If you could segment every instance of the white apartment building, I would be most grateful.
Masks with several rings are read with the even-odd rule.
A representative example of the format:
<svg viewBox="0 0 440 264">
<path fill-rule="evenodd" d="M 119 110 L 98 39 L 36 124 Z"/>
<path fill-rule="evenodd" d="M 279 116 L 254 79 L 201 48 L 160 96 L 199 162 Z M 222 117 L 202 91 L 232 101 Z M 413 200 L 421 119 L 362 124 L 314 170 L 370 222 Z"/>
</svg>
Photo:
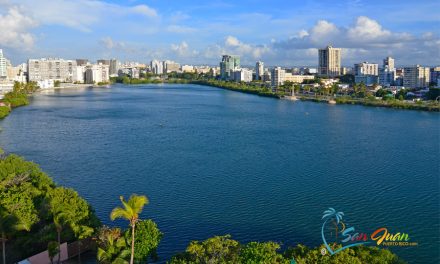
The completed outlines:
<svg viewBox="0 0 440 264">
<path fill-rule="evenodd" d="M 3 54 L 3 50 L 1 48 L 0 51 L 0 79 L 6 79 L 7 77 L 7 66 L 6 59 Z"/>
<path fill-rule="evenodd" d="M 281 67 L 277 67 L 273 69 L 272 70 L 272 76 L 271 80 L 272 82 L 272 86 L 278 86 L 282 85 L 286 82 L 298 83 L 302 83 L 305 80 L 313 80 L 315 77 L 311 75 L 300 75 L 296 74 L 288 73 L 283 69 L 279 68 Z"/>
<path fill-rule="evenodd" d="M 194 73 L 195 71 L 194 66 L 190 65 L 182 65 L 181 70 L 184 73 Z"/>
<path fill-rule="evenodd" d="M 319 75 L 323 76 L 332 77 L 339 76 L 341 73 L 341 48 L 334 48 L 331 46 L 327 46 L 327 47 L 323 49 L 319 49 L 319 64 L 318 71 Z"/>
<path fill-rule="evenodd" d="M 234 81 L 241 82 L 251 82 L 253 73 L 251 70 L 240 68 L 242 69 L 239 69 L 231 70 L 230 75 Z"/>
<path fill-rule="evenodd" d="M 378 75 L 378 64 L 365 62 L 363 62 L 354 65 L 355 82 L 358 83 L 363 83 L 367 85 L 371 85 L 379 82 Z"/>
<path fill-rule="evenodd" d="M 166 59 L 163 63 L 163 69 L 165 73 L 178 72 L 180 71 L 180 64 L 173 61 L 167 60 Z"/>
<path fill-rule="evenodd" d="M 72 81 L 76 83 L 84 83 L 85 81 L 85 74 L 87 66 L 83 65 L 79 66 L 74 67 Z"/>
<path fill-rule="evenodd" d="M 75 60 L 54 59 L 50 58 L 43 58 L 39 59 L 29 59 L 28 64 L 28 71 L 29 81 L 33 81 L 44 80 L 48 79 L 55 80 L 63 82 L 72 82 L 73 78 L 73 71 L 75 66 L 77 65 Z"/>
<path fill-rule="evenodd" d="M 262 78 L 264 74 L 264 62 L 260 61 L 257 61 L 256 63 L 255 72 L 256 74 L 255 79 L 258 80 L 262 80 Z"/>
<path fill-rule="evenodd" d="M 373 75 L 377 76 L 378 74 L 378 64 L 370 63 L 366 62 L 362 62 L 354 65 L 354 71 L 355 75 L 359 76 L 366 75 Z"/>
<path fill-rule="evenodd" d="M 271 85 L 275 87 L 277 87 L 283 84 L 285 78 L 285 74 L 286 74 L 285 70 L 280 67 L 276 67 L 272 69 L 271 74 Z"/>
<path fill-rule="evenodd" d="M 164 73 L 163 64 L 161 61 L 157 60 L 152 60 L 150 64 L 151 68 L 151 71 L 155 74 L 160 75 L 158 74 L 162 74 Z"/>
<path fill-rule="evenodd" d="M 429 86 L 430 80 L 430 68 L 428 67 L 423 67 L 419 65 L 415 65 L 417 66 L 409 67 L 404 67 L 403 86 L 406 88 L 424 88 L 428 86 Z"/>
<path fill-rule="evenodd" d="M 86 67 L 85 76 L 85 83 L 92 84 L 103 82 L 108 82 L 109 80 L 109 65 L 105 65 L 101 64 L 97 65 L 96 64 L 94 65 L 90 65 Z"/>
<path fill-rule="evenodd" d="M 387 57 L 383 60 L 383 64 L 384 68 L 387 67 L 390 69 L 395 69 L 395 60 L 391 57 L 387 56 L 389 57 Z"/>
</svg>

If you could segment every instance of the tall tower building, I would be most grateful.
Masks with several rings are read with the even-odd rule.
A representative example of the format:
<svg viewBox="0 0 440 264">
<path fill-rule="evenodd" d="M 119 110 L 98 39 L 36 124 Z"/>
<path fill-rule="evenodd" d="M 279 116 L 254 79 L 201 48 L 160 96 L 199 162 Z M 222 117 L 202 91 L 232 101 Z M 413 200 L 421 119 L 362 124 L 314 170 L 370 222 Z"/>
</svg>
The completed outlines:
<svg viewBox="0 0 440 264">
<path fill-rule="evenodd" d="M 390 86 L 395 84 L 396 79 L 397 75 L 396 74 L 395 63 L 394 59 L 390 57 L 386 57 L 383 61 L 383 67 L 380 69 L 379 74 L 379 83 L 383 86 Z"/>
<path fill-rule="evenodd" d="M 428 67 L 423 67 L 419 65 L 415 65 L 417 66 L 409 67 L 405 67 L 404 69 L 403 86 L 406 88 L 424 88 L 428 86 L 430 82 L 430 68 Z"/>
<path fill-rule="evenodd" d="M 327 47 L 323 49 L 319 49 L 319 75 L 323 76 L 332 77 L 339 76 L 341 72 L 341 48 L 334 48 L 331 46 L 327 46 Z"/>
<path fill-rule="evenodd" d="M 109 65 L 109 75 L 112 76 L 116 76 L 118 74 L 119 66 L 119 61 L 115 59 L 111 59 Z"/>
<path fill-rule="evenodd" d="M 389 57 L 386 57 L 383 61 L 383 65 L 385 69 L 386 67 L 387 65 L 389 69 L 394 69 L 395 67 L 395 60 L 391 57 L 387 56 Z"/>
<path fill-rule="evenodd" d="M 221 79 L 225 80 L 230 78 L 230 71 L 235 69 L 240 68 L 240 58 L 239 56 L 229 55 L 223 55 L 222 60 L 220 63 L 220 71 Z"/>
<path fill-rule="evenodd" d="M 0 51 L 0 79 L 6 78 L 7 76 L 7 66 L 6 59 L 3 55 L 3 52 L 1 48 Z"/>
<path fill-rule="evenodd" d="M 163 62 L 162 62 L 158 60 L 152 60 L 150 64 L 152 72 L 157 75 L 163 74 L 164 73 L 163 70 Z"/>
<path fill-rule="evenodd" d="M 272 69 L 271 74 L 271 85 L 275 87 L 277 87 L 283 84 L 284 82 L 286 73 L 285 70 L 280 67 L 276 67 Z"/>
<path fill-rule="evenodd" d="M 256 80 L 261 80 L 263 76 L 264 72 L 264 63 L 261 61 L 257 61 L 256 64 L 256 70 L 255 68 L 256 76 Z"/>
</svg>

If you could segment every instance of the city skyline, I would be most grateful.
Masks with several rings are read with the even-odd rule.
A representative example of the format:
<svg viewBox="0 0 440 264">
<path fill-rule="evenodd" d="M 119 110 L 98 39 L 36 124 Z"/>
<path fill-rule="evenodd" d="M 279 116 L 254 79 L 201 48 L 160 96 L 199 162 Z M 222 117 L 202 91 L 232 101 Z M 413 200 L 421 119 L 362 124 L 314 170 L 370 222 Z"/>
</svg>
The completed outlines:
<svg viewBox="0 0 440 264">
<path fill-rule="evenodd" d="M 395 57 L 397 66 L 421 64 L 434 65 L 440 61 L 440 40 L 436 28 L 440 20 L 433 10 L 438 10 L 440 4 L 433 1 L 400 1 L 399 5 L 372 1 L 342 1 L 335 3 L 328 1 L 298 1 L 287 6 L 281 1 L 273 1 L 269 4 L 262 2 L 242 2 L 225 1 L 207 4 L 201 1 L 163 3 L 159 1 L 129 1 L 127 5 L 113 1 L 94 1 L 82 0 L 73 2 L 59 1 L 54 6 L 53 1 L 43 0 L 36 5 L 27 0 L 0 0 L 0 30 L 3 34 L 0 45 L 7 57 L 16 65 L 30 58 L 48 57 L 101 59 L 117 58 L 123 61 L 135 61 L 148 62 L 153 59 L 171 59 L 182 63 L 215 65 L 223 54 L 235 54 L 240 56 L 243 65 L 254 65 L 259 59 L 267 65 L 292 66 L 317 66 L 318 49 L 330 45 L 342 48 L 342 66 L 348 66 L 365 61 L 379 63 L 386 56 Z M 405 12 L 413 15 L 400 16 Z M 345 16 L 339 15 L 342 9 Z"/>
</svg>

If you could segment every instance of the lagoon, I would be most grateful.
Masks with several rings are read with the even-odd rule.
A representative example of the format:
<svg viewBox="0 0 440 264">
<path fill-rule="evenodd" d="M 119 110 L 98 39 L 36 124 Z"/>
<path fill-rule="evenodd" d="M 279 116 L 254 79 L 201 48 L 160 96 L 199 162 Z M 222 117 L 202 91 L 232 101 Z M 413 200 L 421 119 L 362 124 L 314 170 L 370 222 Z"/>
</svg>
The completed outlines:
<svg viewBox="0 0 440 264">
<path fill-rule="evenodd" d="M 440 225 L 439 191 L 440 137 L 440 115 L 435 113 L 346 105 L 332 105 L 309 102 L 279 100 L 204 86 L 184 84 L 153 84 L 76 90 L 67 89 L 34 96 L 30 105 L 15 109 L 10 116 L 1 121 L 0 144 L 6 151 L 16 153 L 36 162 L 59 184 L 74 188 L 94 207 L 98 216 L 107 225 L 127 225 L 122 221 L 110 222 L 109 215 L 112 208 L 119 205 L 119 195 L 128 196 L 132 193 L 146 194 L 151 201 L 142 214 L 142 218 L 152 218 L 165 235 L 157 251 L 162 261 L 186 247 L 190 240 L 202 240 L 214 235 L 231 234 L 233 238 L 244 242 L 272 240 L 288 245 L 303 244 L 314 246 L 322 244 L 321 236 L 322 212 L 330 206 L 344 213 L 344 223 L 354 226 L 359 233 L 370 233 L 384 226 L 391 234 L 402 233 L 408 234 L 411 242 L 418 242 L 416 247 L 391 247 L 392 251 L 411 263 L 439 263 Z"/>
</svg>

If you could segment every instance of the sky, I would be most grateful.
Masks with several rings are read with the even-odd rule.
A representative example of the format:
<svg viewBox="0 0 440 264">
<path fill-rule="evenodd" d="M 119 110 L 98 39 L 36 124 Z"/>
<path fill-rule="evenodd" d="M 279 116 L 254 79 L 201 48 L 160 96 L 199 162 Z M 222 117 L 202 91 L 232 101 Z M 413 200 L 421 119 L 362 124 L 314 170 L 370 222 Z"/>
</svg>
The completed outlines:
<svg viewBox="0 0 440 264">
<path fill-rule="evenodd" d="M 28 58 L 59 57 L 67 59 L 86 58 L 90 60 L 116 58 L 122 61 L 136 61 L 147 63 L 153 59 L 171 59 L 183 64 L 202 64 L 217 65 L 223 54 L 240 55 L 243 65 L 254 65 L 258 59 L 272 66 L 316 66 L 318 62 L 318 49 L 329 45 L 342 48 L 342 65 L 349 66 L 364 61 L 381 63 L 385 56 L 395 57 L 397 66 L 420 64 L 429 66 L 440 65 L 440 1 L 436 0 L 337 0 L 284 0 L 253 0 L 219 0 L 215 1 L 197 0 L 129 0 L 123 1 L 105 0 L 0 0 L 0 46 L 5 56 L 15 64 L 25 62 Z"/>
</svg>

